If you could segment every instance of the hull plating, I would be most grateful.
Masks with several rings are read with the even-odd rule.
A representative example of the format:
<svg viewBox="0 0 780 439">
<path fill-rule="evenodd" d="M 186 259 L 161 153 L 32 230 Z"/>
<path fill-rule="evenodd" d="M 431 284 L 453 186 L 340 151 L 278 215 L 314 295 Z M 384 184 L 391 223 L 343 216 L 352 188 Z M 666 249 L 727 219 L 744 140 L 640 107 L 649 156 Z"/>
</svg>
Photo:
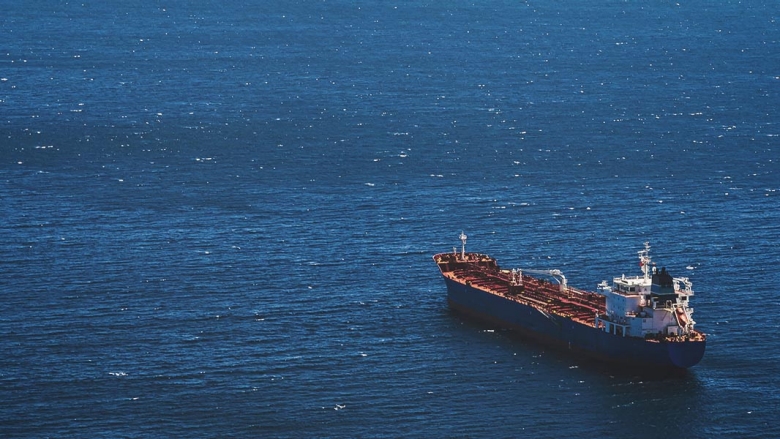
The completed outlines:
<svg viewBox="0 0 780 439">
<path fill-rule="evenodd" d="M 595 358 L 616 362 L 634 364 L 650 367 L 679 368 L 688 368 L 700 362 L 705 350 L 706 341 L 668 342 L 649 341 L 639 338 L 614 335 L 557 315 L 545 313 L 535 308 L 457 282 L 445 277 L 448 293 L 448 302 L 453 309 L 473 316 L 482 320 L 491 321 L 509 329 L 514 329 L 545 342 L 581 352 Z"/>
</svg>

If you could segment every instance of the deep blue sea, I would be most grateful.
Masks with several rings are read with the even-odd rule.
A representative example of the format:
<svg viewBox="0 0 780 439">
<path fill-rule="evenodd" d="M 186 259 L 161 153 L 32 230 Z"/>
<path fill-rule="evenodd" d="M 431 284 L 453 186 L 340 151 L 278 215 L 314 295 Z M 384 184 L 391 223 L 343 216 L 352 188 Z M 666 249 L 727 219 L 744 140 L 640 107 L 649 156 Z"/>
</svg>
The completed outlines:
<svg viewBox="0 0 780 439">
<path fill-rule="evenodd" d="M 0 438 L 234 437 L 239 438 L 567 438 L 780 438 L 780 295 L 780 9 L 775 1 L 398 0 L 104 1 L 30 0 L 4 3 L 0 27 Z M 503 267 L 561 268 L 571 285 L 593 290 L 599 281 L 638 273 L 637 254 L 649 240 L 655 262 L 693 281 L 696 327 L 710 335 L 703 362 L 681 375 L 648 375 L 592 362 L 516 338 L 512 333 L 449 312 L 445 287 L 431 256 L 458 246 L 461 230 L 469 236 L 467 249 L 496 256 Z"/>
</svg>

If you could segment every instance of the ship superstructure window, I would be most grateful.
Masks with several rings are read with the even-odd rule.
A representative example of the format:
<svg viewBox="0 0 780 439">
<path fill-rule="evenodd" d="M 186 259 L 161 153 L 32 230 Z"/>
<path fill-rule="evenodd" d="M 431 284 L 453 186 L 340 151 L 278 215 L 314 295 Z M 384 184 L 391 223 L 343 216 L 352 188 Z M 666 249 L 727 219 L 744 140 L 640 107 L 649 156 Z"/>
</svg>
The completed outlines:
<svg viewBox="0 0 780 439">
<path fill-rule="evenodd" d="M 636 293 L 645 291 L 640 286 L 634 285 L 627 283 L 616 282 L 615 285 L 617 291 L 623 293 Z"/>
</svg>

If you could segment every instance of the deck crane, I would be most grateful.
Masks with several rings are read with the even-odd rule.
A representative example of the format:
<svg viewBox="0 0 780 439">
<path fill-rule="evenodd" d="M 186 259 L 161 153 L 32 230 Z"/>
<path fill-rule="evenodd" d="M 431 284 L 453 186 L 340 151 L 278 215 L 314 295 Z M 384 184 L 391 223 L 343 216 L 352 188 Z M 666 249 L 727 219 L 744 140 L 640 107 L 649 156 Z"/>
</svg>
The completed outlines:
<svg viewBox="0 0 780 439">
<path fill-rule="evenodd" d="M 547 270 L 522 269 L 518 269 L 519 272 L 524 273 L 543 275 L 549 276 L 555 279 L 561 286 L 561 291 L 565 292 L 567 288 L 567 282 L 566 278 L 561 271 L 557 269 Z"/>
</svg>

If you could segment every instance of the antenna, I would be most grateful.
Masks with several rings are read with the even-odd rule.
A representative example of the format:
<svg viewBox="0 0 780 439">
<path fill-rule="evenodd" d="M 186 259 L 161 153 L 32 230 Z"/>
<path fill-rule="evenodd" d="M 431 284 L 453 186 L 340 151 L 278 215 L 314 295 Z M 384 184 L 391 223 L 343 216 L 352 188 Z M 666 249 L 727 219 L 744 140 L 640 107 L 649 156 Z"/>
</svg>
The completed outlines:
<svg viewBox="0 0 780 439">
<path fill-rule="evenodd" d="M 649 242 L 644 242 L 644 250 L 638 252 L 640 261 L 639 263 L 640 267 L 643 272 L 645 280 L 649 278 L 651 259 L 649 255 L 650 247 Z"/>
<path fill-rule="evenodd" d="M 465 260 L 465 248 L 467 237 L 463 231 L 462 231 L 459 237 L 459 238 L 462 242 L 462 247 L 461 258 Z"/>
</svg>

